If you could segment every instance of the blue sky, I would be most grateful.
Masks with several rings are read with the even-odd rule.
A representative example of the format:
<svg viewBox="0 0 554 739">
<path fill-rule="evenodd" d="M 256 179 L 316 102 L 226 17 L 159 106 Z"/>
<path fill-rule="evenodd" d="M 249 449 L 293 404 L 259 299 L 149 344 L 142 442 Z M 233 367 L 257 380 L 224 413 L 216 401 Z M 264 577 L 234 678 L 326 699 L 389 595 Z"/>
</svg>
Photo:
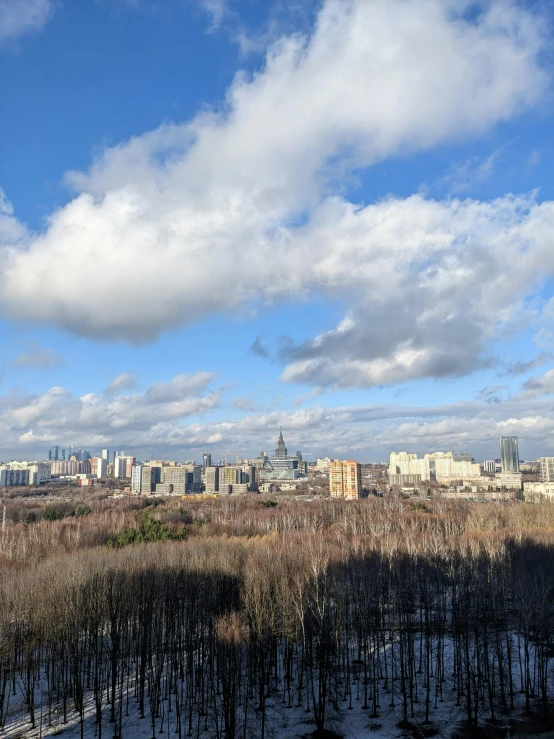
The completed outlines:
<svg viewBox="0 0 554 739">
<path fill-rule="evenodd" d="M 548 7 L 532 2 L 441 0 L 330 0 L 287 5 L 249 0 L 84 0 L 74 3 L 49 0 L 0 0 L 0 337 L 0 459 L 42 457 L 51 445 L 123 448 L 145 457 L 200 458 L 202 451 L 254 453 L 273 448 L 280 424 L 289 446 L 315 455 L 347 456 L 370 461 L 386 459 L 391 451 L 467 450 L 480 459 L 498 456 L 498 435 L 518 434 L 523 457 L 554 453 L 554 367 L 552 345 L 554 313 L 554 216 L 551 16 Z"/>
</svg>

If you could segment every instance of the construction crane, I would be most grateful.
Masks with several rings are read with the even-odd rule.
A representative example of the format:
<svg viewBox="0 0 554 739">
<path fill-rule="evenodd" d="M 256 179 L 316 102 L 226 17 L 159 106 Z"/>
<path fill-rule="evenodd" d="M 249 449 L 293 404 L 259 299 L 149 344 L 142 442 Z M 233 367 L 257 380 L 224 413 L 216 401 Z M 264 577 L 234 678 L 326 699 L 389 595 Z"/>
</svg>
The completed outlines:
<svg viewBox="0 0 554 739">
<path fill-rule="evenodd" d="M 228 456 L 233 454 L 237 455 L 237 462 L 236 462 L 238 465 L 238 455 L 241 455 L 246 453 L 242 451 L 229 451 L 222 454 L 224 458 L 225 464 L 226 467 L 228 464 Z"/>
</svg>

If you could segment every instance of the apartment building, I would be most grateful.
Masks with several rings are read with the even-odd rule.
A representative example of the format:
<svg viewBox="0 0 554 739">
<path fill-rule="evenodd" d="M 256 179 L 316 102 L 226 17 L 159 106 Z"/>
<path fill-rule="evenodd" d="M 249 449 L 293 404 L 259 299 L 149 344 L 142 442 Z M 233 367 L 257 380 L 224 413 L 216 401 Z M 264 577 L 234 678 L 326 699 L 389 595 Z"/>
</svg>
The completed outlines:
<svg viewBox="0 0 554 739">
<path fill-rule="evenodd" d="M 350 499 L 358 499 L 361 495 L 361 464 L 352 460 L 347 460 L 343 461 L 332 459 L 329 465 L 329 479 L 330 493 L 331 497 L 340 497 Z"/>
</svg>

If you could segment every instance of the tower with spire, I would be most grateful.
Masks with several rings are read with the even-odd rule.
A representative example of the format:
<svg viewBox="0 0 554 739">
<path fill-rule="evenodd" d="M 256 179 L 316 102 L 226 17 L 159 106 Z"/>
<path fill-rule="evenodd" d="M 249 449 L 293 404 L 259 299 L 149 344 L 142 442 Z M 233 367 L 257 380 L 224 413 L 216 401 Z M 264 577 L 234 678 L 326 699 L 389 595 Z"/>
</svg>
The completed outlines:
<svg viewBox="0 0 554 739">
<path fill-rule="evenodd" d="M 287 459 L 288 454 L 287 453 L 287 448 L 286 448 L 282 433 L 282 428 L 280 428 L 280 433 L 277 447 L 275 450 L 275 459 Z"/>
</svg>

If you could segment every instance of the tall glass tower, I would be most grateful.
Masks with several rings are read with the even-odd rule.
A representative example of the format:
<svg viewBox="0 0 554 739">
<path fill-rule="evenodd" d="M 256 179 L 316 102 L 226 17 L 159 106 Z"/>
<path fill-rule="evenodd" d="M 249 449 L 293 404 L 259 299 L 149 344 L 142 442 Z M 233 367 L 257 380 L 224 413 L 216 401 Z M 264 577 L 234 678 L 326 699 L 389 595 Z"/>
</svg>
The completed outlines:
<svg viewBox="0 0 554 739">
<path fill-rule="evenodd" d="M 512 437 L 500 437 L 500 451 L 502 471 L 504 473 L 519 473 L 519 461 L 518 438 L 514 436 Z"/>
</svg>

